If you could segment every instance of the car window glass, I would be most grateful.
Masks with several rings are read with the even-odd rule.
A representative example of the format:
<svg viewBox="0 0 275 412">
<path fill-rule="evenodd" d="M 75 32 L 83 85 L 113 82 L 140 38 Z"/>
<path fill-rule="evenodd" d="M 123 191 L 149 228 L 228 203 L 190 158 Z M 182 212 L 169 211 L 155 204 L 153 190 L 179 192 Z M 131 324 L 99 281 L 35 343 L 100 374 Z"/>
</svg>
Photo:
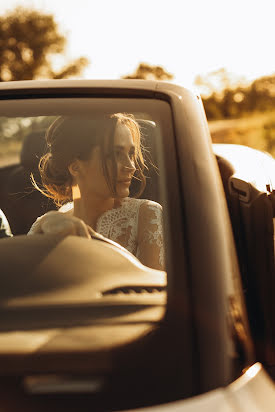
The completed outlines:
<svg viewBox="0 0 275 412">
<path fill-rule="evenodd" d="M 42 184 L 38 166 L 41 157 L 50 150 L 45 138 L 47 131 L 57 118 L 75 119 L 84 118 L 79 134 L 85 133 L 85 121 L 89 122 L 111 116 L 115 113 L 126 113 L 131 115 L 138 126 L 140 133 L 141 155 L 145 165 L 141 165 L 146 181 L 146 185 L 141 197 L 139 194 L 140 176 L 134 177 L 129 188 L 129 197 L 134 199 L 138 193 L 140 198 L 163 205 L 163 200 L 159 185 L 159 176 L 161 172 L 159 166 L 162 141 L 168 122 L 164 122 L 162 115 L 166 112 L 166 116 L 170 116 L 169 107 L 165 102 L 156 101 L 154 105 L 148 105 L 145 99 L 137 104 L 125 99 L 116 102 L 110 99 L 108 110 L 106 110 L 106 99 L 82 99 L 49 99 L 43 103 L 40 99 L 20 101 L 8 101 L 0 106 L 0 144 L 1 148 L 0 165 L 2 176 L 7 169 L 7 178 L 4 184 L 4 192 L 2 204 L 2 209 L 6 214 L 14 234 L 22 234 L 27 233 L 35 219 L 48 210 L 58 208 L 68 201 L 63 201 L 57 206 L 53 206 L 53 199 L 42 196 L 34 187 L 33 180 L 38 187 L 46 192 Z M 147 237 L 147 244 L 152 245 L 157 238 L 158 247 L 162 241 L 160 234 L 162 227 L 154 225 L 160 218 L 153 209 L 154 205 L 146 213 L 145 206 L 141 206 L 134 201 L 128 206 L 124 205 L 126 214 L 134 207 L 140 211 L 140 216 L 144 216 L 144 237 Z M 136 153 L 130 153 L 118 144 L 113 150 L 113 159 L 124 167 L 127 161 L 138 154 L 135 148 Z M 133 241 L 132 237 L 142 235 L 139 233 L 123 235 L 123 224 L 117 225 L 114 229 L 117 233 L 112 240 L 118 240 L 122 246 L 126 247 Z M 108 232 L 104 228 L 111 217 L 107 216 L 101 223 L 102 234 L 108 237 Z M 132 245 L 131 251 L 137 256 L 146 254 L 146 252 L 138 250 L 136 245 Z M 20 219 L 18 210 L 25 211 L 26 205 L 28 201 L 29 209 Z M 104 156 L 110 156 L 110 148 L 104 147 Z M 164 252 L 160 260 L 164 269 Z M 65 151 L 67 146 L 66 139 L 62 142 Z M 139 163 L 141 159 L 136 159 L 136 169 Z M 37 203 L 43 203 L 43 207 L 37 207 Z M 12 207 L 17 209 L 16 213 L 11 212 Z M 132 227 L 137 225 L 137 221 L 131 223 Z M 6 204 L 10 199 L 15 204 Z M 75 152 L 80 144 L 76 144 Z M 118 215 L 119 210 L 112 215 Z M 136 226 L 133 231 L 139 231 Z M 144 257 L 144 262 L 150 257 Z"/>
</svg>

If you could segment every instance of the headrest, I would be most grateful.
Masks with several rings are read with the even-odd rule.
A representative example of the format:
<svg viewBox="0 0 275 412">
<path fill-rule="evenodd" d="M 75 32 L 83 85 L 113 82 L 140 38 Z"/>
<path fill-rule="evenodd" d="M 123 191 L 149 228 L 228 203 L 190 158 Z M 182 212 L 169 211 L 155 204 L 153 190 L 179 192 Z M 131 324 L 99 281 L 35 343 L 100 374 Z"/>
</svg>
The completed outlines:
<svg viewBox="0 0 275 412">
<path fill-rule="evenodd" d="M 23 167 L 29 171 L 37 170 L 38 164 L 41 156 L 45 154 L 47 150 L 47 146 L 45 138 L 45 130 L 41 131 L 37 131 L 33 132 L 25 137 L 23 143 L 21 151 L 20 160 Z"/>
<path fill-rule="evenodd" d="M 21 164 L 24 168 L 30 171 L 36 170 L 40 159 L 47 151 L 47 146 L 45 138 L 45 131 L 43 130 L 33 132 L 25 137 L 23 141 L 20 158 Z M 156 126 L 154 122 L 146 120 L 137 120 L 140 127 L 142 136 L 142 143 L 144 144 L 145 148 L 150 150 L 152 148 L 153 140 L 153 134 L 154 136 Z"/>
<path fill-rule="evenodd" d="M 229 179 L 235 172 L 235 170 L 232 164 L 226 159 L 218 155 L 216 155 L 216 158 L 220 172 L 224 188 L 225 189 L 227 188 Z"/>
</svg>

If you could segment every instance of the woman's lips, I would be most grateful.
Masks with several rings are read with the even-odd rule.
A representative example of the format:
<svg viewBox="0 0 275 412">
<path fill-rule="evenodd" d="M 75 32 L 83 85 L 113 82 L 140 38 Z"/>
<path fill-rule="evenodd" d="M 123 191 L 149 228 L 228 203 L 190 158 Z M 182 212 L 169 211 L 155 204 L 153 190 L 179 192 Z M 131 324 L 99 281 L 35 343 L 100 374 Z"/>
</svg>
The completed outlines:
<svg viewBox="0 0 275 412">
<path fill-rule="evenodd" d="M 127 179 L 129 180 L 122 180 L 118 181 L 118 183 L 123 184 L 130 184 L 131 183 L 131 179 Z"/>
<path fill-rule="evenodd" d="M 118 184 L 129 185 L 131 184 L 131 180 L 133 179 L 129 178 L 124 178 L 126 179 L 122 179 L 118 180 Z"/>
</svg>

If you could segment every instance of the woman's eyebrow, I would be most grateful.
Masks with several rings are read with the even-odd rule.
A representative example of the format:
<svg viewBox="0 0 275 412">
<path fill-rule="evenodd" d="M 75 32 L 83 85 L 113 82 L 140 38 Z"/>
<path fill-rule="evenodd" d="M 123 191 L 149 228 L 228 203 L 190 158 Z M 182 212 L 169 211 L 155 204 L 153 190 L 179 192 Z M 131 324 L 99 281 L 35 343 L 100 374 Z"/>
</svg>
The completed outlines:
<svg viewBox="0 0 275 412">
<path fill-rule="evenodd" d="M 125 146 L 121 145 L 114 145 L 114 148 L 117 149 L 124 150 L 125 148 Z M 129 148 L 129 150 L 135 150 L 135 146 L 133 145 L 132 144 Z"/>
</svg>

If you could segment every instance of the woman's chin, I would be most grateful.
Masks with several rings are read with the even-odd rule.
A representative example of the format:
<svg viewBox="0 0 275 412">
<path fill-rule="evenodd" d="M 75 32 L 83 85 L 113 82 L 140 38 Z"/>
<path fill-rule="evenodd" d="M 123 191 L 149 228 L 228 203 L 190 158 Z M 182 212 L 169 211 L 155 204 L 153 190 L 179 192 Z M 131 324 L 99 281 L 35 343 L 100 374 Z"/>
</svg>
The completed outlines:
<svg viewBox="0 0 275 412">
<path fill-rule="evenodd" d="M 124 198 L 129 196 L 130 190 L 129 192 L 129 187 L 125 188 L 119 187 L 117 189 L 117 194 L 119 198 Z"/>
</svg>

